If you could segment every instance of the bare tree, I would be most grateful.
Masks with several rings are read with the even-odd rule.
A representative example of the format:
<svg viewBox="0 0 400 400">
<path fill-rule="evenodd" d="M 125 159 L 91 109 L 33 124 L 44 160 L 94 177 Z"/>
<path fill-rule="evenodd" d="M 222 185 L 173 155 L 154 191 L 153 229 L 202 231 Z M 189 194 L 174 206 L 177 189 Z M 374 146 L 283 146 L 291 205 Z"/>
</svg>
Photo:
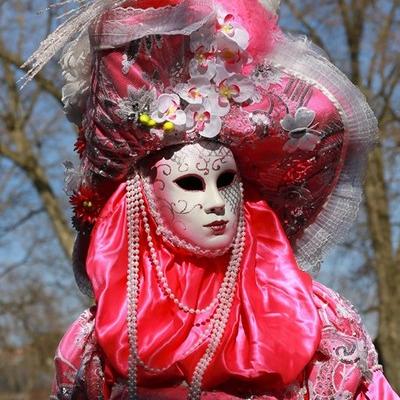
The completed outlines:
<svg viewBox="0 0 400 400">
<path fill-rule="evenodd" d="M 69 262 L 73 240 L 73 234 L 67 222 L 65 200 L 60 197 L 61 191 L 60 160 L 70 157 L 64 149 L 71 149 L 74 133 L 64 122 L 61 109 L 59 72 L 54 63 L 36 76 L 34 82 L 21 92 L 17 83 L 22 73 L 20 66 L 39 41 L 54 27 L 54 16 L 52 11 L 37 17 L 36 10 L 47 7 L 45 0 L 17 0 L 10 2 L 0 1 L 0 250 L 5 256 L 0 265 L 0 282 L 9 285 L 8 300 L 0 304 L 0 345 L 14 356 L 18 346 L 7 341 L 11 333 L 20 332 L 24 349 L 39 348 L 47 341 L 54 344 L 52 339 L 62 331 L 62 310 L 57 306 L 60 293 L 66 295 L 71 288 L 66 267 Z M 359 226 L 360 235 L 343 250 L 347 253 L 355 247 L 364 255 L 363 269 L 359 269 L 359 277 L 376 277 L 379 299 L 376 304 L 368 300 L 367 311 L 379 309 L 378 343 L 387 375 L 396 389 L 400 390 L 400 315 L 397 308 L 400 304 L 400 247 L 397 241 L 400 221 L 396 219 L 395 204 L 399 194 L 396 189 L 399 180 L 400 116 L 399 110 L 400 92 L 400 33 L 395 29 L 399 24 L 400 0 L 320 0 L 317 5 L 313 0 L 286 0 L 283 4 L 282 19 L 290 30 L 307 34 L 315 43 L 323 48 L 335 64 L 339 65 L 367 96 L 378 116 L 381 132 L 381 141 L 371 156 L 366 185 L 366 196 L 363 225 Z M 55 322 L 37 337 L 35 331 L 42 321 L 40 315 L 51 315 Z M 56 279 L 43 274 L 44 268 L 51 268 Z M 29 312 L 37 318 L 37 326 L 29 318 Z M 45 304 L 51 304 L 54 309 L 44 309 Z M 370 264 L 375 272 L 371 275 Z"/>
<path fill-rule="evenodd" d="M 398 192 L 400 153 L 399 149 L 400 117 L 399 109 L 400 93 L 400 32 L 398 28 L 400 20 L 400 0 L 324 0 L 317 3 L 311 1 L 285 0 L 283 11 L 283 19 L 289 28 L 297 27 L 297 33 L 304 33 L 325 50 L 333 62 L 341 67 L 353 82 L 360 87 L 373 107 L 379 122 L 381 137 L 379 144 L 371 154 L 365 186 L 365 220 L 368 235 L 363 239 L 372 246 L 364 250 L 364 266 L 373 265 L 377 281 L 379 321 L 377 342 L 387 376 L 396 389 L 400 391 L 400 314 L 398 310 L 400 303 L 400 247 L 398 240 L 398 234 L 395 208 Z M 358 245 L 364 244 L 358 239 Z"/>
<path fill-rule="evenodd" d="M 60 72 L 56 63 L 50 65 L 21 91 L 19 80 L 23 74 L 20 66 L 41 39 L 53 28 L 56 22 L 52 13 L 37 14 L 37 10 L 47 7 L 47 2 L 40 0 L 18 0 L 10 2 L 0 2 L 0 285 L 2 289 L 0 305 L 0 392 L 24 392 L 23 398 L 29 398 L 26 390 L 32 391 L 32 398 L 44 398 L 49 391 L 55 348 L 66 326 L 82 307 L 83 301 L 75 287 L 70 269 L 70 262 L 74 235 L 69 223 L 67 200 L 62 190 L 63 180 L 62 161 L 71 157 L 75 133 L 64 117 L 61 104 L 61 88 Z"/>
<path fill-rule="evenodd" d="M 43 398 L 48 394 L 51 381 L 54 351 L 63 329 L 62 317 L 58 310 L 59 296 L 55 295 L 48 286 L 33 277 L 27 282 L 20 280 L 20 284 L 12 283 L 10 275 L 6 281 L 14 289 L 5 291 L 0 302 L 0 387 L 2 393 L 23 393 L 27 397 L 31 394 L 33 398 Z M 13 274 L 14 280 L 19 274 Z"/>
<path fill-rule="evenodd" d="M 44 142 L 56 134 L 54 128 L 59 129 L 58 121 L 62 116 L 60 105 L 60 90 L 56 84 L 57 80 L 47 75 L 43 72 L 36 77 L 33 84 L 21 91 L 18 82 L 21 75 L 20 67 L 28 50 L 26 46 L 28 35 L 33 34 L 24 29 L 32 6 L 32 2 L 26 1 L 18 1 L 9 6 L 4 14 L 5 18 L 0 27 L 0 86 L 0 131 L 1 135 L 0 148 L 0 156 L 7 158 L 24 173 L 36 191 L 41 200 L 44 210 L 48 215 L 56 235 L 67 258 L 70 258 L 73 244 L 73 235 L 67 221 L 61 204 L 56 195 L 46 171 L 44 164 L 46 158 L 43 153 Z M 51 115 L 44 113 L 40 114 L 40 121 L 37 112 L 38 108 L 51 101 L 57 103 L 58 109 L 54 110 Z M 42 34 L 46 34 L 52 27 L 52 17 L 51 12 L 46 22 L 47 28 Z M 9 49 L 6 43 L 17 44 Z M 25 218 L 32 214 L 32 210 L 29 210 Z M 8 40 L 8 36 L 13 36 L 14 40 Z M 60 72 L 56 71 L 54 76 L 58 76 Z"/>
</svg>

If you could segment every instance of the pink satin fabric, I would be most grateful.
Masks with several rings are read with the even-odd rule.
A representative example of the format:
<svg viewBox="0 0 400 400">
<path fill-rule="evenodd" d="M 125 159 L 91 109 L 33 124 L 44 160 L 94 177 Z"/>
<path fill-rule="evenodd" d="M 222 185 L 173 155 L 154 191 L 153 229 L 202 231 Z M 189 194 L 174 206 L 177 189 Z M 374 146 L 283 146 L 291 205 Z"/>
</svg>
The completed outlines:
<svg viewBox="0 0 400 400">
<path fill-rule="evenodd" d="M 388 383 L 386 379 L 381 371 L 374 372 L 374 375 L 372 381 L 368 386 L 367 384 L 365 388 L 354 400 L 399 400 L 399 396 L 395 393 Z"/>
<path fill-rule="evenodd" d="M 233 386 L 236 394 L 247 393 L 250 386 L 252 394 L 284 386 L 296 380 L 313 357 L 320 340 L 321 326 L 317 310 L 312 297 L 312 283 L 310 277 L 298 269 L 289 244 L 277 218 L 264 201 L 247 201 L 245 207 L 246 231 L 246 245 L 236 292 L 230 317 L 221 343 L 212 364 L 207 371 L 202 385 L 206 389 L 224 389 L 228 394 Z M 152 373 L 139 368 L 139 386 L 152 387 L 178 384 L 183 381 L 190 382 L 195 366 L 204 352 L 207 343 L 199 343 L 200 335 L 204 332 L 207 315 L 194 316 L 180 310 L 161 291 L 154 271 L 149 261 L 147 245 L 142 231 L 141 237 L 140 288 L 138 322 L 138 345 L 140 358 L 152 368 L 166 368 L 163 372 Z M 125 186 L 123 183 L 106 205 L 93 231 L 87 262 L 87 271 L 92 282 L 98 308 L 95 329 L 97 340 L 105 355 L 106 377 L 111 385 L 118 377 L 127 378 L 128 341 L 126 320 L 127 308 L 126 294 L 127 250 Z M 214 299 L 222 281 L 225 269 L 229 261 L 229 255 L 213 259 L 196 257 L 166 245 L 155 234 L 152 225 L 152 235 L 158 257 L 173 291 L 189 307 L 204 308 Z"/>
<path fill-rule="evenodd" d="M 50 399 L 55 400 L 92 400 L 100 398 L 107 400 L 128 400 L 128 395 L 126 385 L 105 385 L 103 372 L 104 367 L 99 360 L 104 360 L 104 355 L 97 343 L 94 328 L 96 313 L 96 308 L 86 311 L 77 319 L 64 336 L 58 348 L 55 359 L 56 373 Z M 329 389 L 334 388 L 331 379 L 331 373 L 325 374 L 322 369 L 326 364 L 330 373 L 343 363 L 338 362 L 330 363 L 334 355 L 330 354 L 324 361 L 313 362 L 305 368 L 304 375 L 306 391 L 302 397 L 299 393 L 300 387 L 294 387 L 283 395 L 270 395 L 252 396 L 254 400 L 260 399 L 265 400 L 319 400 L 329 398 L 342 398 L 358 400 L 400 400 L 380 371 L 374 372 L 371 380 L 357 379 L 357 374 L 353 374 L 351 378 L 347 375 L 341 377 L 346 383 L 347 389 L 353 388 L 344 398 L 340 392 L 332 394 L 319 395 L 313 391 L 319 386 L 319 379 L 325 383 L 324 387 Z M 348 308 L 337 302 L 338 296 L 333 292 L 319 284 L 314 283 L 313 290 L 317 309 L 330 319 L 320 318 L 325 321 L 325 326 L 341 324 L 337 317 L 337 309 L 347 312 Z M 144 400 L 187 400 L 187 388 L 181 385 L 175 386 L 171 384 L 167 387 L 159 388 L 139 388 L 139 399 Z M 239 397 L 217 390 L 202 392 L 202 400 L 239 400 Z M 362 326 L 358 322 L 354 325 L 362 330 Z M 318 374 L 314 376 L 315 370 L 319 370 Z M 337 333 L 346 333 L 342 330 Z"/>
</svg>

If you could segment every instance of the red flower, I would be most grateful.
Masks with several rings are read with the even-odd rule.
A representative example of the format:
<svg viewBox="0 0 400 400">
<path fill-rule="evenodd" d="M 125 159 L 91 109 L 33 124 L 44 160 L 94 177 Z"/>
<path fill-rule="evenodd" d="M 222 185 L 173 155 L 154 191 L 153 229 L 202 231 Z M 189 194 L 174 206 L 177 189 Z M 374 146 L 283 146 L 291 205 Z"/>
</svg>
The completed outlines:
<svg viewBox="0 0 400 400">
<path fill-rule="evenodd" d="M 78 136 L 74 146 L 74 151 L 75 151 L 80 155 L 78 156 L 82 157 L 82 155 L 86 149 L 86 140 L 83 128 L 81 127 L 80 126 Z"/>
<path fill-rule="evenodd" d="M 73 195 L 70 198 L 70 202 L 73 208 L 74 214 L 74 224 L 77 229 L 79 229 L 85 225 L 89 224 L 91 225 L 95 223 L 99 215 L 103 205 L 102 198 L 91 188 L 87 186 L 81 186 L 79 190 L 75 191 Z"/>
</svg>

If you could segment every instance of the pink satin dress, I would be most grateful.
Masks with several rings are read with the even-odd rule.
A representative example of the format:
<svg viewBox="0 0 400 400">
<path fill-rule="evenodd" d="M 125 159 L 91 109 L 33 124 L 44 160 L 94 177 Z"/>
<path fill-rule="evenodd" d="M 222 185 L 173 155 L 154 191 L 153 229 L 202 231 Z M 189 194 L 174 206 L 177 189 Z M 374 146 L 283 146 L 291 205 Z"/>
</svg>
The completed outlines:
<svg viewBox="0 0 400 400">
<path fill-rule="evenodd" d="M 246 229 L 246 245 L 231 314 L 219 347 L 204 377 L 202 399 L 336 400 L 392 400 L 399 399 L 383 376 L 374 347 L 354 308 L 336 293 L 311 280 L 309 275 L 299 270 L 286 237 L 275 215 L 263 201 L 246 198 L 245 205 Z M 86 268 L 95 292 L 96 306 L 84 312 L 66 333 L 59 346 L 56 356 L 56 372 L 51 399 L 127 400 L 128 354 L 126 281 L 127 251 L 125 185 L 121 185 L 106 205 L 92 233 Z M 140 359 L 146 364 L 146 368 L 140 367 L 138 373 L 139 398 L 151 400 L 185 400 L 192 374 L 207 345 L 207 322 L 213 313 L 194 315 L 182 311 L 163 293 L 149 259 L 146 241 L 141 234 L 141 270 L 138 315 L 138 350 Z M 229 255 L 212 259 L 196 257 L 165 244 L 156 234 L 152 225 L 154 246 L 170 286 L 182 302 L 196 308 L 205 308 L 214 299 L 222 282 Z"/>
</svg>

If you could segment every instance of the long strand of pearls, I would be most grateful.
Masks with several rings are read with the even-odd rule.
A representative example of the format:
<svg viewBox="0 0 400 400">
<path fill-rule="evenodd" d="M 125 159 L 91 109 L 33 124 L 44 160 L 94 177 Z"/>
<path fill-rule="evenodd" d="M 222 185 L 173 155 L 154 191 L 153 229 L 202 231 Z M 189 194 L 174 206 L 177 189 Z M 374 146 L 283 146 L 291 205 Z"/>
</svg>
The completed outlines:
<svg viewBox="0 0 400 400">
<path fill-rule="evenodd" d="M 177 306 L 178 308 L 187 313 L 194 314 L 208 313 L 217 305 L 218 301 L 218 296 L 214 298 L 210 304 L 203 309 L 199 309 L 190 307 L 181 302 L 173 292 L 169 286 L 165 275 L 162 270 L 159 260 L 158 260 L 151 233 L 150 227 L 146 210 L 143 199 L 142 200 L 143 204 L 141 209 L 144 228 L 146 233 L 148 248 L 149 246 L 150 258 L 151 263 L 155 269 L 156 274 L 159 282 L 161 284 L 161 288 L 167 297 L 171 299 Z M 221 293 L 221 288 L 218 292 Z"/>
<path fill-rule="evenodd" d="M 139 287 L 139 242 L 140 216 L 142 216 L 145 231 L 149 248 L 151 261 L 156 270 L 157 276 L 161 283 L 164 290 L 179 308 L 185 312 L 196 314 L 210 310 L 214 306 L 218 304 L 217 308 L 207 327 L 207 331 L 211 333 L 209 342 L 206 351 L 196 366 L 189 391 L 188 400 L 200 400 L 202 380 L 207 368 L 215 354 L 224 332 L 229 316 L 235 292 L 237 278 L 240 268 L 245 242 L 245 226 L 243 206 L 243 187 L 240 183 L 242 200 L 237 233 L 235 239 L 231 258 L 221 286 L 216 297 L 209 306 L 202 310 L 190 308 L 179 301 L 170 289 L 159 263 L 151 236 L 151 232 L 144 200 L 142 196 L 140 175 L 136 175 L 131 179 L 127 181 L 127 214 L 128 236 L 128 267 L 127 286 L 128 308 L 128 336 L 130 351 L 128 362 L 128 390 L 129 400 L 137 400 L 137 369 L 139 365 L 153 372 L 163 371 L 168 368 L 159 369 L 149 367 L 139 358 L 137 346 L 137 314 Z"/>
<path fill-rule="evenodd" d="M 201 396 L 201 387 L 203 378 L 206 370 L 213 358 L 224 333 L 229 316 L 235 293 L 237 278 L 239 272 L 245 244 L 245 224 L 243 208 L 243 199 L 242 201 L 239 222 L 238 231 L 235 239 L 231 262 L 228 267 L 228 272 L 225 276 L 222 286 L 223 291 L 219 298 L 219 304 L 215 314 L 212 319 L 212 327 L 211 336 L 206 351 L 196 366 L 193 375 L 188 396 L 188 400 L 200 400 Z"/>
<path fill-rule="evenodd" d="M 140 215 L 139 202 L 141 198 L 140 179 L 137 174 L 133 179 L 128 180 L 127 185 L 127 210 L 128 244 L 128 262 L 127 285 L 128 310 L 127 313 L 128 337 L 130 351 L 128 361 L 128 390 L 129 400 L 138 400 L 137 389 L 137 372 L 138 362 L 137 339 L 137 311 L 139 288 L 139 222 Z"/>
<path fill-rule="evenodd" d="M 181 302 L 173 292 L 171 288 L 169 287 L 167 279 L 163 272 L 158 259 L 156 253 L 150 231 L 150 227 L 148 221 L 147 213 L 144 206 L 142 209 L 142 216 L 146 233 L 148 246 L 150 253 L 150 260 L 155 269 L 157 276 L 158 280 L 165 295 L 171 299 L 177 306 L 180 309 L 187 313 L 194 314 L 200 314 L 209 312 L 218 304 L 218 300 L 221 296 L 223 291 L 223 286 L 221 286 L 216 297 L 211 302 L 208 306 L 202 309 L 193 308 Z M 146 193 L 146 196 L 149 197 L 149 187 L 146 191 L 146 179 L 143 179 L 144 188 Z M 243 186 L 241 182 L 239 184 L 240 186 L 241 196 L 243 199 Z M 156 228 L 160 230 L 160 227 Z M 154 206 L 155 210 L 157 208 Z"/>
</svg>

